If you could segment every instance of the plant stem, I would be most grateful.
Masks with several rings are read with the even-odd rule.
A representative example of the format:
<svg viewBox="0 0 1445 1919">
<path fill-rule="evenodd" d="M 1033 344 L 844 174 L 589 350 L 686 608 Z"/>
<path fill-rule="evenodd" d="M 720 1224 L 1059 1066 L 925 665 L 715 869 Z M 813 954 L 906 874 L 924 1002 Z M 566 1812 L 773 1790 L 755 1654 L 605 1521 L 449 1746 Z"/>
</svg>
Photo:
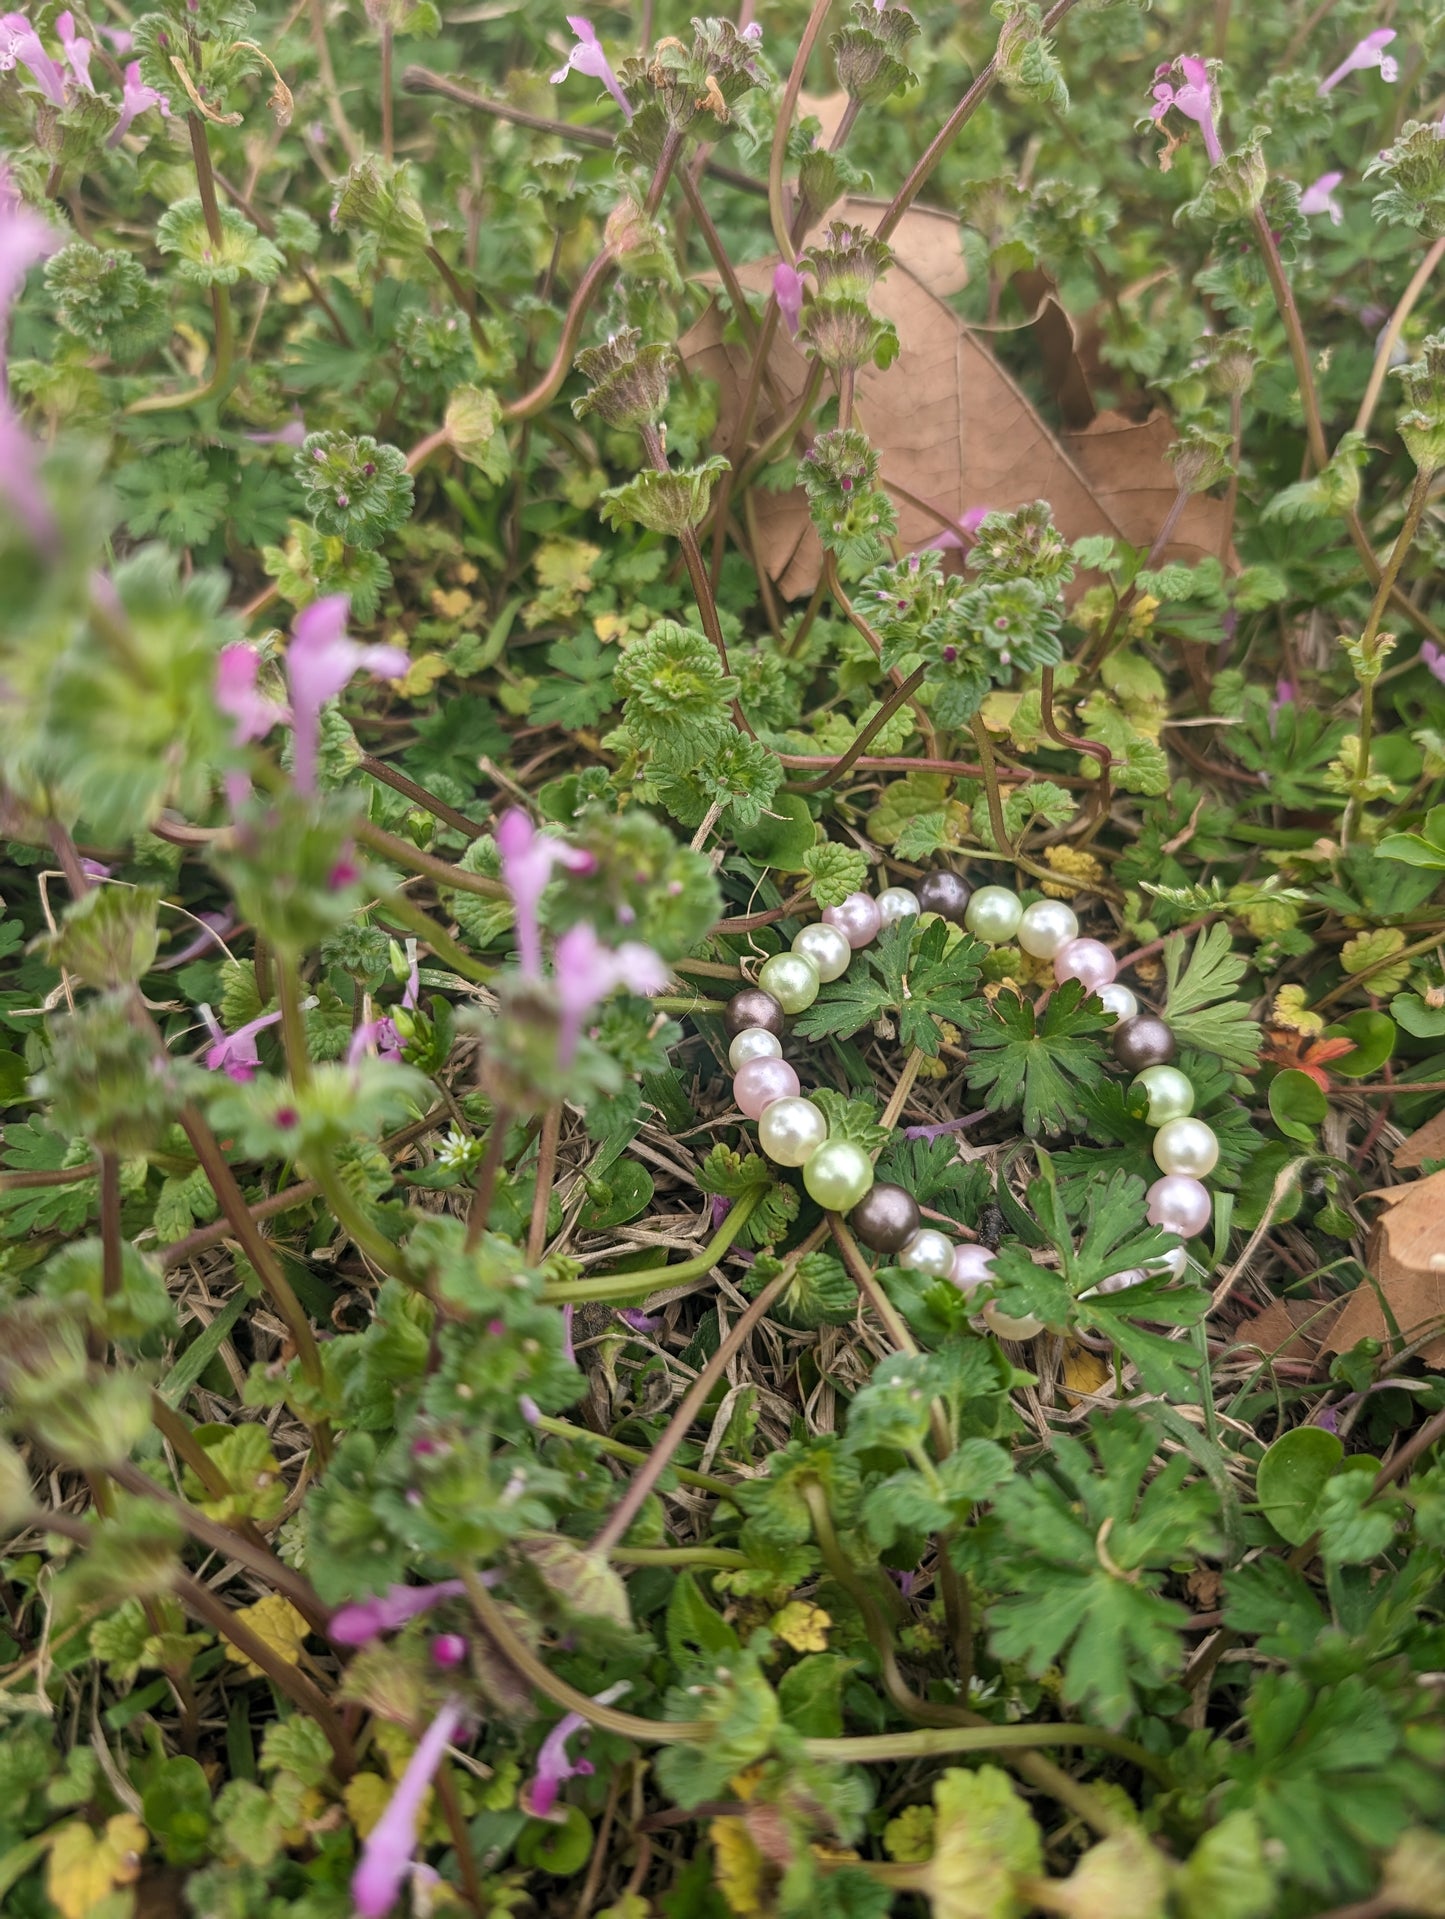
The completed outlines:
<svg viewBox="0 0 1445 1919">
<path fill-rule="evenodd" d="M 734 1202 L 707 1246 L 691 1259 L 658 1267 L 630 1269 L 594 1280 L 559 1283 L 542 1287 L 539 1297 L 546 1303 L 572 1304 L 633 1298 L 708 1276 L 737 1237 L 762 1198 L 762 1189 L 755 1189 Z"/>
<path fill-rule="evenodd" d="M 121 1219 L 120 1162 L 115 1152 L 102 1151 L 100 1155 L 100 1219 L 102 1246 L 102 1292 L 104 1300 L 113 1300 L 121 1293 L 123 1285 L 123 1247 Z"/>
<path fill-rule="evenodd" d="M 1445 234 L 1433 242 L 1404 291 L 1378 341 L 1370 377 L 1354 423 L 1355 432 L 1367 433 L 1390 367 L 1393 354 L 1408 318 L 1445 253 Z"/>
<path fill-rule="evenodd" d="M 927 663 L 923 663 L 895 686 L 881 704 L 878 711 L 859 731 L 851 745 L 822 773 L 808 781 L 792 783 L 791 790 L 803 793 L 820 791 L 832 786 L 847 773 L 902 705 L 912 698 L 927 676 Z"/>
<path fill-rule="evenodd" d="M 281 1031 L 288 1072 L 293 1085 L 299 1093 L 304 1091 L 310 1083 L 311 1066 L 301 1002 L 302 998 L 299 972 L 294 954 L 278 947 L 275 954 L 277 988 L 281 1014 Z"/>
<path fill-rule="evenodd" d="M 437 1795 L 450 1836 L 461 1879 L 464 1899 L 478 1919 L 496 1910 L 486 1895 L 472 1844 L 469 1826 L 451 1762 L 444 1758 L 435 1778 Z"/>
<path fill-rule="evenodd" d="M 992 832 L 999 848 L 1011 859 L 1017 859 L 1015 849 L 1007 833 L 1004 818 L 996 765 L 987 732 L 980 713 L 975 713 L 969 722 L 978 754 Z"/>
<path fill-rule="evenodd" d="M 1041 669 L 1041 712 L 1043 729 L 1061 747 L 1084 753 L 1097 761 L 1100 769 L 1091 809 L 1093 818 L 1101 823 L 1107 818 L 1111 801 L 1111 779 L 1112 755 L 1107 746 L 1062 731 L 1058 726 L 1053 707 L 1054 685 L 1054 667 Z"/>
<path fill-rule="evenodd" d="M 440 886 L 497 901 L 509 901 L 510 894 L 501 880 L 469 872 L 425 852 L 404 839 L 364 819 L 357 825 L 356 836 L 361 842 L 396 863 L 431 879 Z"/>
<path fill-rule="evenodd" d="M 358 769 L 392 788 L 471 841 L 484 837 L 488 829 L 459 812 L 427 789 L 374 756 L 363 753 L 358 762 Z"/>
<path fill-rule="evenodd" d="M 638 1465 L 645 1463 L 648 1455 L 645 1451 L 552 1416 L 540 1415 L 536 1422 L 537 1430 L 571 1441 L 581 1441 L 591 1445 L 601 1452 L 624 1463 Z M 680 1483 L 710 1494 L 715 1497 L 733 1501 L 734 1488 L 721 1479 L 674 1465 L 670 1469 Z M 620 1563 L 626 1563 L 624 1550 L 620 1549 L 615 1556 Z"/>
<path fill-rule="evenodd" d="M 462 977 L 476 984 L 486 984 L 495 978 L 495 969 L 474 960 L 438 922 L 399 890 L 386 896 L 382 911 L 427 944 L 435 955 Z"/>
<path fill-rule="evenodd" d="M 888 240 L 958 134 L 993 88 L 998 77 L 996 56 L 981 69 L 953 112 L 913 168 L 887 208 L 875 231 L 878 238 Z M 1041 22 L 1041 34 L 1048 35 L 1070 10 L 1077 0 L 1056 0 Z"/>
<path fill-rule="evenodd" d="M 548 1210 L 554 1181 L 562 1115 L 561 1102 L 553 1102 L 544 1113 L 539 1140 L 535 1183 L 526 1250 L 528 1264 L 535 1266 L 540 1263 L 545 1249 Z"/>
<path fill-rule="evenodd" d="M 218 284 L 210 288 L 214 327 L 212 370 L 208 379 L 196 388 L 177 394 L 149 395 L 126 406 L 126 414 L 135 415 L 179 409 L 224 397 L 231 384 L 235 343 L 235 330 L 229 288 Z M 198 114 L 186 115 L 197 184 L 208 235 L 218 254 L 223 248 L 223 233 L 204 121 Z"/>
<path fill-rule="evenodd" d="M 621 1500 L 589 1544 L 588 1551 L 605 1558 L 614 1547 L 621 1544 L 675 1450 L 679 1446 L 735 1353 L 739 1351 L 791 1280 L 802 1250 L 791 1256 L 781 1272 L 769 1283 L 738 1319 L 695 1378 L 644 1465 L 634 1475 Z M 809 1239 L 821 1238 L 821 1227 Z"/>
<path fill-rule="evenodd" d="M 830 8 L 831 0 L 814 0 L 791 67 L 779 107 L 770 153 L 768 184 L 769 214 L 779 254 L 788 265 L 795 265 L 797 255 L 784 206 L 784 176 L 788 139 L 808 64 Z"/>
<path fill-rule="evenodd" d="M 1423 953 L 1435 951 L 1441 943 L 1441 936 L 1437 933 L 1429 937 L 1405 946 L 1393 953 L 1369 964 L 1347 978 L 1316 1002 L 1312 1010 L 1320 1011 L 1333 1004 L 1376 974 Z"/>
<path fill-rule="evenodd" d="M 838 1214 L 826 1215 L 828 1225 L 850 1277 L 885 1329 L 896 1351 L 913 1356 L 920 1350 L 909 1328 L 880 1285 L 863 1256 L 854 1236 Z"/>
<path fill-rule="evenodd" d="M 336 1222 L 369 1261 L 386 1273 L 395 1264 L 397 1248 L 367 1216 L 364 1209 L 348 1189 L 338 1171 L 328 1158 L 319 1157 L 313 1168 L 318 1187 Z"/>
<path fill-rule="evenodd" d="M 380 26 L 380 75 L 382 130 L 382 156 L 389 166 L 394 157 L 393 59 L 394 51 L 394 29 L 388 21 Z"/>
<path fill-rule="evenodd" d="M 676 1566 L 697 1565 L 729 1570 L 744 1567 L 749 1563 L 745 1554 L 731 1549 L 706 1547 L 677 1547 L 673 1548 L 617 1548 L 610 1557 L 618 1566 Z"/>
<path fill-rule="evenodd" d="M 495 1106 L 468 1213 L 465 1246 L 467 1252 L 474 1252 L 485 1233 L 497 1177 L 502 1165 L 505 1149 L 505 1137 L 512 1118 L 510 1110 L 502 1106 Z"/>
</svg>

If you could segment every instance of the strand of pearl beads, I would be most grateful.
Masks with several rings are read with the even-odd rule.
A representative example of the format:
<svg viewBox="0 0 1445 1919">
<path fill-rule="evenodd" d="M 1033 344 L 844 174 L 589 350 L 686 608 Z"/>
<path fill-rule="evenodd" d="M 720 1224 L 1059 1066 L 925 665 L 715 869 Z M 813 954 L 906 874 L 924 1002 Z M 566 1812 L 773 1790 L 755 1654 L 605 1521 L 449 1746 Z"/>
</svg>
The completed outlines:
<svg viewBox="0 0 1445 1919">
<path fill-rule="evenodd" d="M 902 1186 L 876 1181 L 868 1154 L 851 1141 L 830 1139 L 826 1115 L 803 1093 L 796 1070 L 781 1056 L 784 1019 L 811 1006 L 823 984 L 843 977 L 855 952 L 871 943 L 886 925 L 924 913 L 938 914 L 991 946 L 1015 942 L 1032 957 L 1052 962 L 1056 981 L 1078 980 L 1116 1017 L 1113 1050 L 1147 1097 L 1149 1123 L 1157 1127 L 1153 1151 L 1162 1175 L 1147 1192 L 1148 1221 L 1189 1240 L 1205 1230 L 1213 1205 L 1202 1179 L 1218 1161 L 1218 1142 L 1211 1128 L 1191 1115 L 1195 1091 L 1185 1075 L 1171 1067 L 1175 1038 L 1161 1019 L 1140 1012 L 1136 996 L 1116 979 L 1117 961 L 1103 942 L 1079 935 L 1077 917 L 1067 903 L 1045 898 L 1026 907 L 1013 890 L 992 884 L 974 890 L 952 870 L 938 869 L 924 876 L 917 890 L 891 886 L 875 897 L 856 891 L 795 934 L 789 951 L 773 955 L 760 967 L 757 986 L 737 993 L 725 1009 L 735 1103 L 757 1125 L 760 1148 L 776 1164 L 801 1170 L 807 1193 L 826 1210 L 850 1214 L 851 1229 L 870 1250 L 894 1256 L 901 1267 L 950 1282 L 969 1295 L 988 1280 L 994 1255 L 976 1243 L 956 1244 L 923 1221 L 917 1202 Z M 1001 1337 L 1025 1340 L 1041 1330 L 1040 1320 L 1003 1315 L 989 1302 L 982 1310 L 983 1320 Z M 1102 1281 L 1099 1291 L 1121 1291 L 1150 1277 L 1140 1268 Z M 1180 1277 L 1189 1257 L 1182 1245 L 1150 1265 Z"/>
</svg>

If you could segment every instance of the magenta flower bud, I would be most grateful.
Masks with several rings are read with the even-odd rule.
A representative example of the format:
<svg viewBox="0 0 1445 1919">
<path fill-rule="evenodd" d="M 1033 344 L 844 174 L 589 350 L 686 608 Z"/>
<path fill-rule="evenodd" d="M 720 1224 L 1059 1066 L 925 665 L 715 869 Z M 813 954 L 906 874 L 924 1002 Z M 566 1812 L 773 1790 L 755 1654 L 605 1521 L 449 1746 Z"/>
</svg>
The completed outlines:
<svg viewBox="0 0 1445 1919">
<path fill-rule="evenodd" d="M 451 1669 L 461 1664 L 467 1656 L 468 1642 L 464 1636 L 454 1633 L 436 1635 L 431 1644 L 430 1653 L 433 1663 L 442 1669 Z"/>
</svg>

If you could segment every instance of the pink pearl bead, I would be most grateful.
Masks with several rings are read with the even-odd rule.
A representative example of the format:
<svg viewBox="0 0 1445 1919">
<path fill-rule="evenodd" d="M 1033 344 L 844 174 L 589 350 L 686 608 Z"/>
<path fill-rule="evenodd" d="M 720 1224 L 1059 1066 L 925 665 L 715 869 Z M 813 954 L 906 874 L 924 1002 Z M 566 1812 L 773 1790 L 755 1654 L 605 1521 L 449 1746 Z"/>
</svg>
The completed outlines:
<svg viewBox="0 0 1445 1919">
<path fill-rule="evenodd" d="M 825 908 L 822 914 L 822 921 L 843 933 L 852 948 L 856 950 L 869 944 L 881 930 L 881 915 L 876 901 L 867 893 L 855 892 L 838 905 Z"/>
<path fill-rule="evenodd" d="M 1077 938 L 1063 947 L 1053 960 L 1056 980 L 1061 984 L 1071 979 L 1081 981 L 1090 992 L 1113 982 L 1116 976 L 1117 966 L 1113 953 L 1099 941 L 1089 938 Z"/>
<path fill-rule="evenodd" d="M 735 1100 L 740 1110 L 751 1119 L 759 1119 L 765 1108 L 777 1100 L 798 1096 L 801 1084 L 794 1069 L 787 1061 L 779 1058 L 756 1058 L 745 1063 L 735 1074 L 733 1083 Z"/>
<path fill-rule="evenodd" d="M 1165 1175 L 1153 1183 L 1147 1193 L 1147 1217 L 1150 1224 L 1161 1227 L 1186 1240 L 1204 1232 L 1212 1219 L 1213 1207 L 1209 1190 L 1198 1180 L 1187 1175 Z"/>
<path fill-rule="evenodd" d="M 978 1244 L 962 1243 L 955 1248 L 950 1277 L 953 1285 L 966 1294 L 970 1294 L 991 1277 L 991 1268 L 996 1255 Z"/>
</svg>

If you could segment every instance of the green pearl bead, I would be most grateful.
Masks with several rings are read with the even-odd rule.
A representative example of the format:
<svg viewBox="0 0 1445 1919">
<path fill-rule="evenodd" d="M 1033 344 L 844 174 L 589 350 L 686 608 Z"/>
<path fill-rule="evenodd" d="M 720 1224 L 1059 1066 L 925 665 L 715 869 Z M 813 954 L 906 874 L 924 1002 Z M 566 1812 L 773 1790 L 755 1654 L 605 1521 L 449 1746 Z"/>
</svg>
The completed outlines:
<svg viewBox="0 0 1445 1919">
<path fill-rule="evenodd" d="M 869 1156 L 859 1146 L 845 1140 L 829 1140 L 819 1147 L 808 1160 L 803 1170 L 803 1183 L 810 1196 L 825 1210 L 841 1213 L 848 1212 L 862 1200 L 872 1187 L 875 1178 Z"/>
<path fill-rule="evenodd" d="M 1149 1067 L 1140 1072 L 1131 1083 L 1130 1092 L 1143 1092 L 1148 1100 L 1147 1123 L 1158 1128 L 1172 1120 L 1188 1116 L 1192 1111 L 1195 1097 L 1192 1083 L 1182 1071 L 1166 1063 Z"/>
<path fill-rule="evenodd" d="M 820 975 L 812 960 L 801 954 L 789 952 L 771 956 L 760 969 L 757 982 L 760 988 L 777 1000 L 785 1014 L 793 1015 L 804 1011 L 816 999 L 820 985 Z"/>
<path fill-rule="evenodd" d="M 1004 944 L 1013 939 L 1019 928 L 1024 909 L 1018 894 L 1002 886 L 986 885 L 974 892 L 965 911 L 964 926 L 979 939 L 990 944 Z"/>
</svg>

